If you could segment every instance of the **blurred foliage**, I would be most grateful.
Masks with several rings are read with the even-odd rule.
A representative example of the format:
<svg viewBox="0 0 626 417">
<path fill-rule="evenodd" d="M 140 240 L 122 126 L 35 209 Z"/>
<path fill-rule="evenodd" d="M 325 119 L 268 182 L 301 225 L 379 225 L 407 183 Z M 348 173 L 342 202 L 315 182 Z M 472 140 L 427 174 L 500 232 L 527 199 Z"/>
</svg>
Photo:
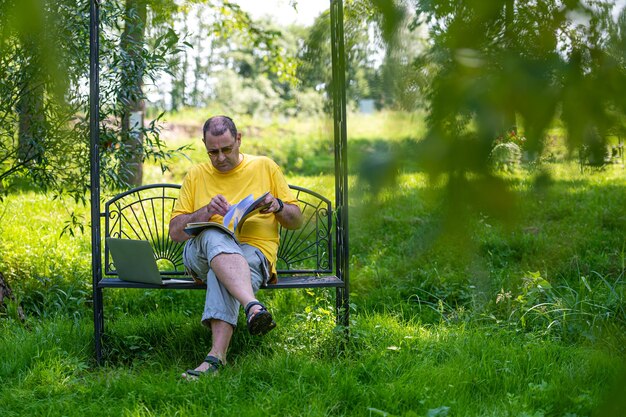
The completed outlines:
<svg viewBox="0 0 626 417">
<path fill-rule="evenodd" d="M 0 62 L 0 93 L 3 99 L 0 103 L 0 190 L 4 193 L 17 186 L 33 187 L 54 193 L 56 197 L 67 195 L 84 203 L 89 185 L 89 42 L 89 0 L 29 0 L 21 2 L 5 0 L 0 3 Z M 178 50 L 179 37 L 172 30 L 155 39 L 153 44 L 147 46 L 135 45 L 134 53 L 137 58 L 132 65 L 128 65 L 127 52 L 120 49 L 120 36 L 127 12 L 121 2 L 107 2 L 101 11 L 101 25 L 102 35 L 100 40 L 101 70 L 100 84 L 101 178 L 105 187 L 122 187 L 126 184 L 121 174 L 128 168 L 123 165 L 132 149 L 122 141 L 121 120 L 125 103 L 132 93 L 127 82 L 136 72 L 152 78 L 165 69 L 167 56 Z M 152 120 L 142 129 L 147 139 L 142 156 L 162 163 L 172 155 L 160 139 L 158 125 Z"/>
<path fill-rule="evenodd" d="M 89 184 L 89 45 L 90 0 L 30 0 L 22 1 L 0 0 L 0 93 L 3 98 L 0 109 L 0 195 L 4 195 L 14 187 L 31 187 L 52 192 L 57 196 L 68 195 L 79 201 L 84 201 Z M 265 70 L 277 74 L 276 82 L 288 82 L 292 69 L 277 43 L 280 33 L 257 25 L 238 5 L 223 1 L 207 1 L 139 0 L 100 3 L 99 74 L 100 166 L 100 176 L 103 187 L 117 189 L 126 187 L 134 168 L 128 162 L 149 160 L 159 165 L 162 171 L 168 170 L 167 161 L 184 149 L 169 149 L 161 139 L 161 114 L 157 113 L 138 128 L 129 129 L 129 111 L 142 110 L 146 97 L 143 84 L 155 85 L 167 72 L 174 77 L 186 49 L 190 46 L 183 35 L 174 30 L 175 16 L 200 3 L 211 15 L 208 36 L 224 43 L 228 37 L 237 35 L 237 47 L 252 54 L 256 60 L 247 66 L 260 72 L 259 64 L 264 63 Z M 233 60 L 232 56 L 225 56 L 223 65 Z M 135 136 L 144 138 L 138 146 Z"/>
<path fill-rule="evenodd" d="M 480 0 L 408 0 L 404 1 L 372 1 L 378 14 L 382 34 L 388 47 L 402 52 L 401 43 L 403 37 L 399 28 L 409 27 L 416 31 L 427 28 L 430 46 L 411 62 L 415 84 L 426 99 L 428 131 L 417 153 L 421 166 L 435 178 L 442 176 L 448 180 L 451 202 L 459 207 L 471 205 L 491 215 L 501 214 L 512 206 L 503 203 L 507 200 L 507 187 L 493 174 L 489 158 L 496 139 L 506 131 L 521 129 L 526 139 L 524 150 L 526 159 L 534 160 L 542 156 L 547 130 L 557 118 L 564 123 L 569 150 L 584 147 L 598 159 L 604 155 L 607 137 L 618 132 L 623 135 L 625 131 L 626 93 L 626 11 L 615 17 L 614 1 L 542 0 L 530 2 L 513 0 L 484 1 Z M 403 71 L 395 71 L 397 78 L 404 77 Z M 413 105 L 416 109 L 424 104 L 416 101 Z"/>
</svg>

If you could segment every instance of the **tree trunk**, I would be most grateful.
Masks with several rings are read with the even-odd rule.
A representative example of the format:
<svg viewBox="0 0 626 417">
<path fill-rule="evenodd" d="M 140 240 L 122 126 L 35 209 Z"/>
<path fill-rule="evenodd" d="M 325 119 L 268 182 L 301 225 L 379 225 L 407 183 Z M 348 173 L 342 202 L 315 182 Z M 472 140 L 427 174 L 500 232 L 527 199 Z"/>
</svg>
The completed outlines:
<svg viewBox="0 0 626 417">
<path fill-rule="evenodd" d="M 185 79 L 188 66 L 187 53 L 185 50 L 175 61 L 175 68 L 173 72 L 175 75 L 172 80 L 171 101 L 172 111 L 177 111 L 186 105 L 185 94 L 186 81 Z M 185 14 L 179 19 L 182 19 L 181 25 L 187 28 L 187 14 Z"/>
<path fill-rule="evenodd" d="M 509 46 L 513 37 L 513 30 L 514 14 L 515 0 L 506 0 L 505 7 L 505 37 L 507 46 Z M 514 109 L 509 108 L 504 109 L 502 124 L 502 132 L 504 133 L 513 130 L 516 134 L 517 132 L 516 115 Z"/>
<path fill-rule="evenodd" d="M 41 64 L 38 58 L 38 46 L 34 40 L 29 37 L 24 37 L 23 44 L 24 53 L 28 56 L 22 72 L 21 92 L 19 96 L 16 108 L 19 117 L 18 130 L 18 160 L 28 166 L 42 155 L 45 136 L 44 92 L 45 90 Z"/>
<path fill-rule="evenodd" d="M 194 47 L 195 51 L 194 60 L 195 67 L 194 68 L 194 73 L 192 89 L 190 95 L 191 100 L 191 105 L 197 107 L 201 107 L 201 93 L 199 89 L 199 82 L 203 70 L 202 66 L 203 46 L 204 42 L 206 42 L 206 38 L 203 34 L 203 28 L 202 21 L 203 23 L 202 8 L 198 6 L 196 13 L 196 21 L 198 22 L 196 35 L 194 39 Z"/>
<path fill-rule="evenodd" d="M 127 78 L 122 80 L 123 85 L 120 95 L 120 101 L 122 105 L 122 141 L 128 152 L 128 156 L 120 174 L 130 185 L 141 185 L 143 178 L 143 140 L 144 104 L 142 88 L 143 84 L 143 58 L 141 53 L 144 43 L 147 14 L 147 0 L 126 0 L 126 20 L 120 43 L 120 47 L 127 61 L 123 63 L 125 70 L 122 74 Z"/>
</svg>

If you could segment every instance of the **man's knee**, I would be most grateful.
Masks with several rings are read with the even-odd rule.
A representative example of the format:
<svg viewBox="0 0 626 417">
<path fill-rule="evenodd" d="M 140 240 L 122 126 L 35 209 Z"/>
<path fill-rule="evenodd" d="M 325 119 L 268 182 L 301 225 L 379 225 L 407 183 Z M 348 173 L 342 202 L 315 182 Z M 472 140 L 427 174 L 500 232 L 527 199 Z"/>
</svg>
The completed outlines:
<svg viewBox="0 0 626 417">
<path fill-rule="evenodd" d="M 249 265 L 246 259 L 243 255 L 239 253 L 221 252 L 212 257 L 210 261 L 210 265 L 212 269 L 218 268 L 227 265 L 233 265 L 231 266 L 240 265 Z"/>
<path fill-rule="evenodd" d="M 237 242 L 229 235 L 217 229 L 207 229 L 195 238 L 189 240 L 186 246 L 186 248 L 191 256 L 197 256 L 206 260 L 211 263 L 216 256 L 223 254 L 242 254 L 241 250 Z"/>
</svg>

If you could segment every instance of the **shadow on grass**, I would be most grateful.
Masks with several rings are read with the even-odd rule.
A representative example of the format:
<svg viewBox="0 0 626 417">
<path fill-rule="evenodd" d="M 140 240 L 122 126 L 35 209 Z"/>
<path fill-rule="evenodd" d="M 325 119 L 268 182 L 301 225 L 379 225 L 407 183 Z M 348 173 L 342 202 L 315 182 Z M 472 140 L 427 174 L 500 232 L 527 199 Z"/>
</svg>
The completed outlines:
<svg viewBox="0 0 626 417">
<path fill-rule="evenodd" d="M 364 309 L 378 311 L 397 310 L 408 316 L 416 315 L 428 322 L 441 321 L 444 309 L 457 316 L 460 310 L 472 311 L 474 317 L 493 308 L 500 290 L 518 292 L 528 272 L 538 271 L 554 285 L 578 288 L 585 276 L 602 286 L 600 277 L 623 287 L 626 225 L 626 185 L 619 181 L 600 183 L 593 177 L 562 181 L 554 180 L 538 189 L 527 179 L 514 177 L 505 179 L 514 199 L 513 215 L 506 221 L 484 209 L 483 203 L 465 199 L 449 199 L 450 189 L 442 187 L 434 191 L 423 182 L 413 187 L 395 185 L 383 187 L 377 195 L 367 194 L 367 188 L 353 190 L 352 196 L 363 194 L 360 200 L 366 204 L 353 205 L 350 214 L 351 288 Z"/>
</svg>

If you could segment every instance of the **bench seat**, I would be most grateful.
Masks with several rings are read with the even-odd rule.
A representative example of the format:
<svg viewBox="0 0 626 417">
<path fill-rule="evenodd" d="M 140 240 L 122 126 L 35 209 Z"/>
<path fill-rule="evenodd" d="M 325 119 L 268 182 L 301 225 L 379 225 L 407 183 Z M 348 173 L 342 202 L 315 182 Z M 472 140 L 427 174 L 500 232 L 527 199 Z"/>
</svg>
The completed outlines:
<svg viewBox="0 0 626 417">
<path fill-rule="evenodd" d="M 260 289 L 302 288 L 344 287 L 343 281 L 333 274 L 328 276 L 301 276 L 285 277 L 279 278 L 277 283 L 264 286 Z M 160 285 L 123 281 L 118 278 L 109 278 L 101 280 L 98 285 L 99 288 L 134 288 L 157 289 L 195 289 L 202 290 L 206 289 L 206 285 L 196 283 L 190 278 L 183 277 L 175 279 L 185 279 L 188 283 L 176 283 Z"/>
</svg>

